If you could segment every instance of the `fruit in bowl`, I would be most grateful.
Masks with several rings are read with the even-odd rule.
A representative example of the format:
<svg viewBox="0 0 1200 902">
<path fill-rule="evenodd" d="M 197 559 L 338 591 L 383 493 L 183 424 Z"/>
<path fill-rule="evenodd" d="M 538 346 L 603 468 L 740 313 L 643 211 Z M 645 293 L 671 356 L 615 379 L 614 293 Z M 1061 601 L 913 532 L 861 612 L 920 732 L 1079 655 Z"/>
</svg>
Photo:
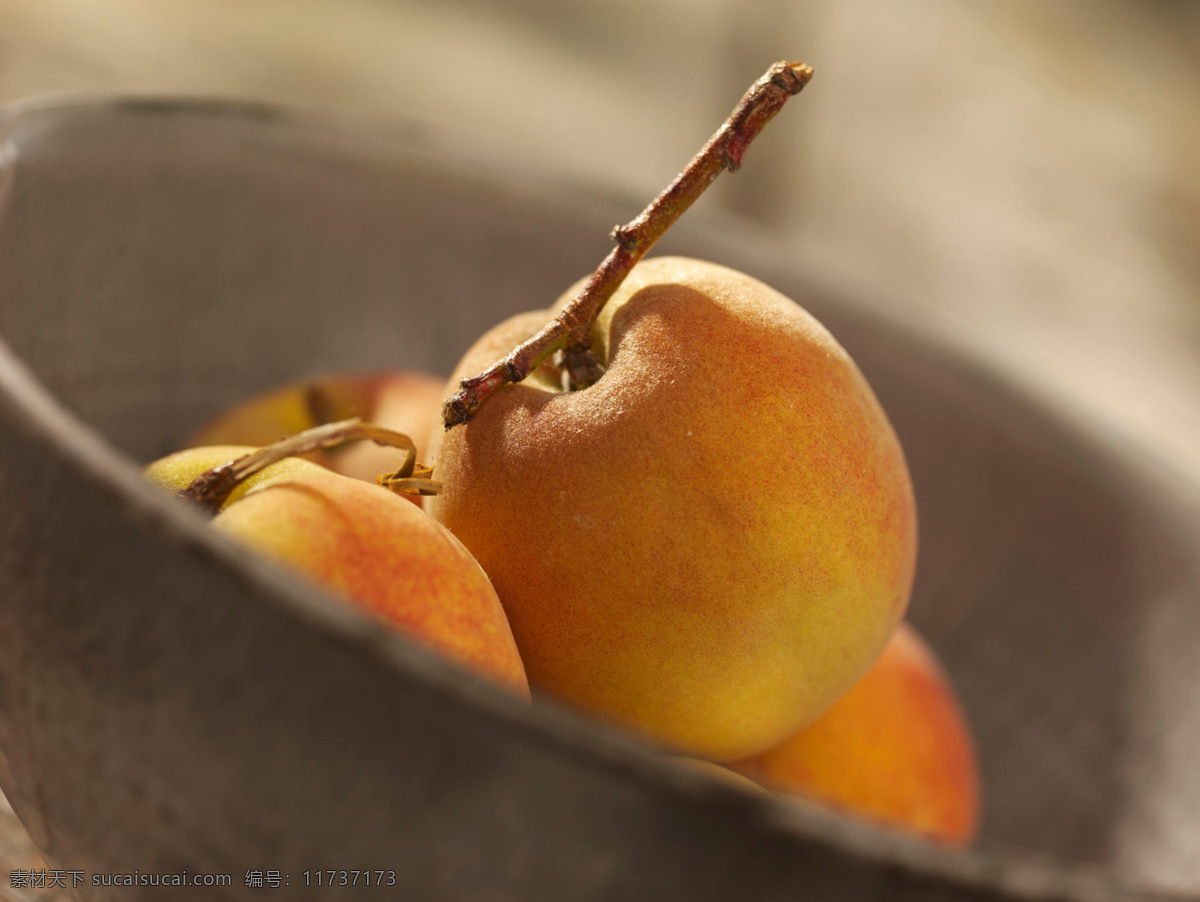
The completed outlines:
<svg viewBox="0 0 1200 902">
<path fill-rule="evenodd" d="M 533 686 L 684 752 L 719 761 L 761 753 L 814 718 L 868 669 L 906 610 L 917 552 L 915 506 L 903 454 L 887 418 L 858 369 L 829 333 L 793 302 L 749 276 L 698 259 L 660 258 L 639 263 L 601 312 L 589 346 L 606 371 L 588 388 L 566 392 L 544 370 L 494 393 L 467 426 L 434 435 L 430 455 L 445 490 L 426 505 L 472 552 L 497 586 Z M 551 316 L 544 311 L 512 318 L 485 335 L 463 358 L 453 378 L 468 376 L 537 332 Z"/>
<path fill-rule="evenodd" d="M 242 481 L 221 505 L 211 526 L 258 552 L 315 581 L 405 635 L 526 698 L 529 686 L 504 613 L 487 576 L 461 544 L 427 514 L 386 488 L 343 476 L 298 457 L 287 457 Z M 168 491 L 181 492 L 213 469 L 256 451 L 246 446 L 195 447 L 160 459 L 145 469 L 151 481 Z"/>
<path fill-rule="evenodd" d="M 538 689 L 686 754 L 725 762 L 765 751 L 813 719 L 868 668 L 905 612 L 917 553 L 915 508 L 905 460 L 892 428 L 861 373 L 831 335 L 795 303 L 751 277 L 711 263 L 683 258 L 641 259 L 653 243 L 721 170 L 738 166 L 750 140 L 812 73 L 805 66 L 781 63 L 756 83 L 719 133 L 640 218 L 613 233 L 618 245 L 592 277 L 567 294 L 556 309 L 517 317 L 483 336 L 458 366 L 463 388 L 443 408 L 447 430 L 433 435 L 429 451 L 445 491 L 428 508 L 479 560 L 503 602 L 528 674 Z M 320 407 L 321 396 L 291 392 L 292 409 Z"/>
<path fill-rule="evenodd" d="M 444 378 L 417 371 L 401 370 L 388 372 L 332 374 L 298 381 L 255 395 L 223 413 L 194 433 L 186 444 L 190 447 L 225 445 L 263 446 L 316 426 L 356 417 L 408 435 L 414 442 L 418 459 L 426 460 L 431 429 L 443 398 Z M 370 442 L 361 442 L 312 452 L 307 457 L 340 474 L 372 482 L 378 475 L 393 468 L 395 452 Z M 419 495 L 405 496 L 417 501 Z"/>
<path fill-rule="evenodd" d="M 736 764 L 734 769 L 767 787 L 817 800 L 847 813 L 953 845 L 965 845 L 973 839 L 979 819 L 980 795 L 979 778 L 970 728 L 951 685 L 933 652 L 913 628 L 902 623 L 877 661 L 865 675 L 814 722 L 762 755 Z"/>
</svg>

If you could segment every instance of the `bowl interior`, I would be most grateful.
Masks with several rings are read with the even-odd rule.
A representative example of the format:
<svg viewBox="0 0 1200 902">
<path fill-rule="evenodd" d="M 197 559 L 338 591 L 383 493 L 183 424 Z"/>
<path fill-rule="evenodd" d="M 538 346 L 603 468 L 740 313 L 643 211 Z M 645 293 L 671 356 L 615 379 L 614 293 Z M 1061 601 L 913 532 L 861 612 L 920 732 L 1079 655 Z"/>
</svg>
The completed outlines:
<svg viewBox="0 0 1200 902">
<path fill-rule="evenodd" d="M 246 108 L 139 102 L 21 112 L 0 125 L 9 148 L 0 180 L 0 337 L 67 409 L 135 463 L 175 450 L 192 428 L 251 393 L 309 374 L 392 367 L 446 373 L 477 334 L 511 313 L 544 306 L 607 253 L 609 227 L 636 214 L 639 206 L 571 192 L 455 160 L 429 136 Z M 1193 769 L 1200 756 L 1200 517 L 1195 486 L 1155 472 L 1155 464 L 1057 418 L 940 342 L 877 314 L 868 302 L 816 286 L 764 240 L 695 213 L 657 250 L 706 257 L 761 277 L 809 308 L 851 352 L 875 388 L 906 448 L 917 491 L 922 545 L 911 616 L 945 662 L 976 732 L 984 782 L 983 843 L 1029 849 L 1069 862 L 1104 864 L 1133 879 L 1200 887 L 1200 781 Z"/>
</svg>

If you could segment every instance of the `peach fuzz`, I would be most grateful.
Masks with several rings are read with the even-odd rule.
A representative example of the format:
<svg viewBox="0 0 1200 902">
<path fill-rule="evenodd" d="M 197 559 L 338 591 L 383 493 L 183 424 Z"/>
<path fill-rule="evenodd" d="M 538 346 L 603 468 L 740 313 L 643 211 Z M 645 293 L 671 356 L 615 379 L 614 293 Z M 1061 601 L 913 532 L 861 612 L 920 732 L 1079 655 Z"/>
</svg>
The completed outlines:
<svg viewBox="0 0 1200 902">
<path fill-rule="evenodd" d="M 310 462 L 289 458 L 272 465 L 243 484 L 212 520 L 212 526 L 271 559 L 291 568 L 378 618 L 380 622 L 528 699 L 528 682 L 504 612 L 487 576 L 458 540 L 423 511 L 387 489 L 330 472 Z M 222 447 L 193 449 L 169 456 L 146 468 L 151 480 L 164 489 L 178 492 L 204 471 L 253 449 Z"/>
<path fill-rule="evenodd" d="M 426 508 L 453 531 L 482 564 L 506 607 L 532 686 L 683 753 L 722 762 L 764 751 L 812 720 L 862 675 L 882 650 L 907 605 L 916 555 L 915 505 L 903 454 L 887 418 L 860 372 L 827 330 L 796 304 L 756 279 L 714 264 L 679 257 L 640 262 L 604 310 L 593 332 L 593 351 L 608 369 L 595 385 L 564 393 L 544 370 L 494 393 L 469 424 L 433 435 L 431 455 L 444 492 Z M 488 333 L 464 356 L 451 381 L 483 371 L 548 322 L 544 311 L 516 316 Z"/>
<path fill-rule="evenodd" d="M 737 764 L 735 768 L 766 786 L 804 796 L 873 821 L 953 845 L 966 845 L 975 837 L 980 807 L 979 778 L 970 730 L 953 690 L 932 652 L 913 629 L 903 624 L 868 673 L 816 721 L 764 755 Z"/>
</svg>

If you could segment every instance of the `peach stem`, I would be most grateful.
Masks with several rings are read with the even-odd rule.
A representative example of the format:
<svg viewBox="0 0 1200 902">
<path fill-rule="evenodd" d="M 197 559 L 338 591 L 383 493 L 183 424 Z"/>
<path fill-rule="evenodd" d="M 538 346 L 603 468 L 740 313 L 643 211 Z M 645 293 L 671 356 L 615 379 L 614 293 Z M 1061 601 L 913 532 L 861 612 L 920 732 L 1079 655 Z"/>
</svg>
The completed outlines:
<svg viewBox="0 0 1200 902">
<path fill-rule="evenodd" d="M 353 418 L 311 428 L 205 472 L 179 493 L 180 497 L 199 504 L 211 513 L 216 513 L 239 484 L 272 464 L 285 458 L 364 439 L 383 445 L 405 450 L 404 461 L 395 472 L 379 477 L 380 484 L 394 490 L 424 494 L 438 494 L 442 485 L 426 477 L 432 471 L 417 464 L 415 444 L 408 435 Z"/>
<path fill-rule="evenodd" d="M 791 96 L 805 87 L 814 71 L 803 63 L 778 62 L 751 86 L 723 125 L 676 178 L 635 220 L 614 229 L 611 237 L 618 243 L 589 279 L 578 295 L 543 329 L 483 373 L 462 380 L 459 390 L 444 404 L 442 414 L 445 429 L 468 422 L 492 393 L 506 384 L 522 381 L 532 370 L 556 352 L 588 348 L 590 331 L 599 313 L 638 261 L 724 170 L 737 171 L 749 145 Z M 575 354 L 575 362 L 569 366 L 573 383 L 579 378 L 576 371 L 587 368 Z"/>
</svg>

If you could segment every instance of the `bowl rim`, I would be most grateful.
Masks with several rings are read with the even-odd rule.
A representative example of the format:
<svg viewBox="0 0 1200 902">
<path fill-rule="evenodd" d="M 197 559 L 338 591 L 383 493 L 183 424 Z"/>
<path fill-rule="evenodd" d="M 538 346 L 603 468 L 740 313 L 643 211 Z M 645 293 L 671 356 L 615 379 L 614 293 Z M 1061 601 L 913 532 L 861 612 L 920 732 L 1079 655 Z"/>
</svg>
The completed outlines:
<svg viewBox="0 0 1200 902">
<path fill-rule="evenodd" d="M 986 841 L 966 849 L 943 848 L 806 803 L 751 792 L 675 763 L 648 743 L 547 698 L 532 708 L 506 691 L 387 630 L 355 608 L 330 602 L 331 596 L 262 559 L 208 527 L 203 516 L 178 504 L 141 477 L 141 466 L 58 401 L 0 336 L 0 415 L 109 496 L 140 528 L 157 530 L 254 587 L 257 595 L 309 629 L 374 658 L 403 679 L 415 680 L 583 766 L 615 770 L 649 790 L 665 791 L 693 800 L 708 796 L 733 802 L 745 825 L 776 838 L 827 845 L 869 863 L 1015 899 L 1052 898 L 1093 902 L 1100 899 L 1200 897 L 1142 879 L 1128 879 L 1110 867 L 1077 862 Z M 20 167 L 19 130 L 38 117 L 116 115 L 217 117 L 367 140 L 391 154 L 394 161 L 449 175 L 459 183 L 523 197 L 568 199 L 572 204 L 608 203 L 624 196 L 621 191 L 539 177 L 528 166 L 471 152 L 423 122 L 290 104 L 203 95 L 56 93 L 32 97 L 0 108 L 0 218 L 4 215 L 11 174 Z M 969 353 L 969 342 L 932 326 L 889 315 L 886 306 L 850 301 L 856 313 L 894 325 L 1024 407 L 1066 415 Z M 1171 471 L 1170 461 L 1140 466 L 1150 449 L 1118 446 L 1124 437 L 1089 423 L 1063 421 L 1062 426 L 1081 441 L 1100 450 L 1110 464 L 1142 481 L 1151 471 Z M 690 215 L 687 230 L 732 229 L 737 245 L 772 245 L 771 234 L 729 216 L 696 212 Z M 1167 478 L 1192 483 L 1181 471 Z"/>
</svg>

